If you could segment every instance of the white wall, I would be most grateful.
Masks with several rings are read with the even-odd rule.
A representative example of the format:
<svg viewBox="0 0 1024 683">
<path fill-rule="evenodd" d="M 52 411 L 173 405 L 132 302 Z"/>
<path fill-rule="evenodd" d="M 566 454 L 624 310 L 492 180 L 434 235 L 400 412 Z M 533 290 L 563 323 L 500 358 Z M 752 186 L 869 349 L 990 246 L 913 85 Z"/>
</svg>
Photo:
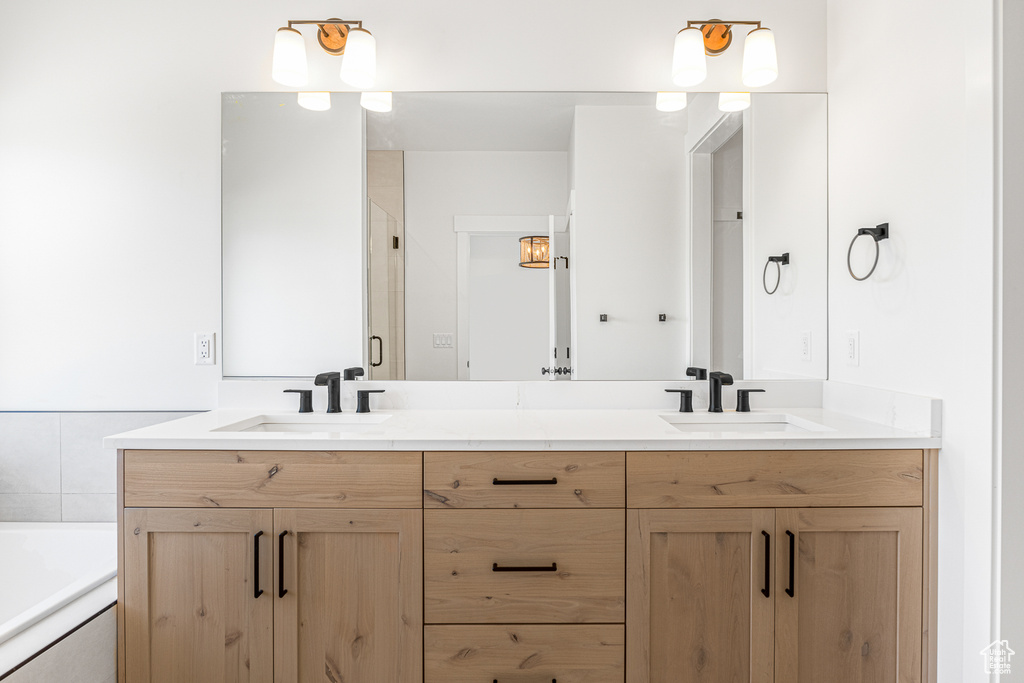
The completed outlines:
<svg viewBox="0 0 1024 683">
<path fill-rule="evenodd" d="M 224 376 L 311 376 L 321 372 L 363 365 L 363 263 L 364 257 L 363 114 L 356 95 L 334 95 L 331 110 L 315 113 L 298 106 L 294 95 L 282 93 L 236 94 L 224 95 L 222 180 L 223 252 L 223 308 L 222 364 Z"/>
<path fill-rule="evenodd" d="M 519 216 L 564 214 L 567 197 L 567 154 L 563 152 L 420 152 L 405 152 L 406 213 L 406 378 L 418 380 L 457 379 L 457 348 L 439 349 L 432 348 L 432 333 L 457 333 L 457 243 L 453 225 L 455 215 Z"/>
<path fill-rule="evenodd" d="M 548 366 L 549 320 L 549 270 L 519 267 L 519 234 L 493 233 L 470 236 L 469 278 L 470 360 L 469 376 L 473 380 L 542 380 L 541 368 Z"/>
<path fill-rule="evenodd" d="M 828 99 L 818 94 L 757 94 L 744 118 L 744 165 L 747 170 L 745 213 L 747 290 L 751 306 L 749 377 L 766 379 L 823 378 L 828 376 L 828 179 Z M 790 253 L 790 264 L 781 268 L 781 280 L 775 295 L 766 295 L 762 281 L 767 257 Z M 805 360 L 801 353 L 801 334 L 810 333 L 810 358 Z M 769 267 L 767 278 L 769 290 L 775 280 L 775 267 Z"/>
<path fill-rule="evenodd" d="M 658 112 L 652 107 L 577 106 L 573 142 L 575 197 L 572 270 L 577 285 L 575 313 L 578 337 L 573 352 L 574 376 L 580 379 L 650 379 L 683 378 L 689 344 L 687 311 L 688 275 L 679 265 L 686 262 L 686 117 Z M 667 322 L 658 322 L 661 313 L 667 314 Z M 600 322 L 599 315 L 608 314 L 607 322 Z"/>
<path fill-rule="evenodd" d="M 986 4 L 944 1 L 939 3 L 829 0 L 828 11 L 830 262 L 830 379 L 943 398 L 943 445 L 939 476 L 939 680 L 947 683 L 982 680 L 981 651 L 994 637 L 989 625 L 992 599 L 992 258 L 992 14 Z M 854 282 L 846 272 L 846 247 L 858 228 L 888 221 L 892 237 L 882 244 L 882 257 L 875 275 L 866 282 Z M 860 365 L 847 366 L 842 352 L 846 330 L 860 330 Z M 876 27 L 880 16 L 890 25 L 914 27 L 901 35 L 900 48 L 892 49 L 891 36 Z"/>
</svg>

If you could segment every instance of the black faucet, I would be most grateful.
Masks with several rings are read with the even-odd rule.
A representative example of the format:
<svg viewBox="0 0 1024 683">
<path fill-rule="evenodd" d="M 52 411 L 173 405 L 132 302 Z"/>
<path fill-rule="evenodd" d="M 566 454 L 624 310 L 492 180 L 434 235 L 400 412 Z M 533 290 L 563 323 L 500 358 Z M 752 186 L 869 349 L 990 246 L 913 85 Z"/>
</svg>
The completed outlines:
<svg viewBox="0 0 1024 683">
<path fill-rule="evenodd" d="M 708 373 L 709 385 L 709 412 L 715 413 L 719 413 L 723 412 L 722 405 L 722 385 L 733 385 L 733 378 L 730 374 L 717 371 Z"/>
<path fill-rule="evenodd" d="M 685 372 L 686 377 L 692 377 L 696 380 L 702 380 L 707 379 L 707 370 L 703 368 L 697 367 L 688 367 Z"/>
<path fill-rule="evenodd" d="M 369 405 L 369 395 L 372 393 L 384 393 L 385 390 L 381 389 L 375 390 L 357 390 L 357 413 L 371 413 Z"/>
<path fill-rule="evenodd" d="M 680 393 L 680 403 L 679 412 L 693 413 L 692 404 L 692 390 L 688 389 L 665 389 L 666 392 L 671 393 Z"/>
<path fill-rule="evenodd" d="M 314 380 L 314 386 L 327 386 L 328 396 L 328 402 L 327 413 L 337 413 L 342 412 L 340 404 L 340 395 L 341 373 L 336 371 L 318 374 Z"/>
<path fill-rule="evenodd" d="M 362 377 L 364 374 L 364 369 L 361 367 L 351 367 L 345 369 L 343 377 L 345 381 L 349 381 L 353 380 L 357 377 Z"/>
</svg>

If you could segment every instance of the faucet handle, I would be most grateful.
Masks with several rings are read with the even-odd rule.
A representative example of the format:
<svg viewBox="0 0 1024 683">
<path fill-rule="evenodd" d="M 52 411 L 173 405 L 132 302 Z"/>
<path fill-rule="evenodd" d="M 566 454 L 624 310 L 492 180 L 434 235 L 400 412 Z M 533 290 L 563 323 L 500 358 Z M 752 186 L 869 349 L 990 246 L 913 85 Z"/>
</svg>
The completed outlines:
<svg viewBox="0 0 1024 683">
<path fill-rule="evenodd" d="M 705 368 L 695 367 L 688 367 L 685 372 L 686 376 L 695 378 L 697 380 L 703 380 L 707 379 L 707 371 Z"/>
<path fill-rule="evenodd" d="M 312 413 L 312 389 L 289 389 L 282 392 L 285 393 L 299 393 L 299 413 Z"/>
<path fill-rule="evenodd" d="M 353 380 L 357 377 L 361 377 L 364 376 L 364 368 L 356 366 L 358 367 L 352 367 L 344 369 L 344 380 L 349 381 Z"/>
<path fill-rule="evenodd" d="M 693 413 L 692 400 L 692 395 L 693 391 L 690 389 L 664 389 L 668 393 L 680 393 L 680 403 L 679 412 Z"/>
<path fill-rule="evenodd" d="M 369 395 L 372 393 L 383 393 L 386 391 L 382 389 L 378 389 L 374 390 L 357 390 L 357 413 L 367 413 L 371 412 L 369 405 Z"/>
<path fill-rule="evenodd" d="M 737 389 L 737 405 L 736 412 L 750 412 L 749 395 L 751 393 L 762 393 L 766 391 L 763 389 Z"/>
</svg>

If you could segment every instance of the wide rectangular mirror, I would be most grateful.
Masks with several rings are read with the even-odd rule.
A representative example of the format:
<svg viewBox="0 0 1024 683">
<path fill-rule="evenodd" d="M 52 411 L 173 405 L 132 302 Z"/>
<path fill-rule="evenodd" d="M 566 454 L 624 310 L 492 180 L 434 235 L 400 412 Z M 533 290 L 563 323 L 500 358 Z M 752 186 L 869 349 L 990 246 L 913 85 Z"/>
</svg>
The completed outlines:
<svg viewBox="0 0 1024 683">
<path fill-rule="evenodd" d="M 827 106 L 825 94 L 753 94 L 747 111 L 720 112 L 717 94 L 690 94 L 687 108 L 674 112 L 657 111 L 652 93 L 394 93 L 392 112 L 363 111 L 358 94 L 332 93 L 329 111 L 309 111 L 298 106 L 294 92 L 223 95 L 223 364 L 225 376 L 305 376 L 346 366 L 363 365 L 372 379 L 450 380 L 682 379 L 688 365 L 724 370 L 744 379 L 825 378 L 827 371 Z"/>
</svg>

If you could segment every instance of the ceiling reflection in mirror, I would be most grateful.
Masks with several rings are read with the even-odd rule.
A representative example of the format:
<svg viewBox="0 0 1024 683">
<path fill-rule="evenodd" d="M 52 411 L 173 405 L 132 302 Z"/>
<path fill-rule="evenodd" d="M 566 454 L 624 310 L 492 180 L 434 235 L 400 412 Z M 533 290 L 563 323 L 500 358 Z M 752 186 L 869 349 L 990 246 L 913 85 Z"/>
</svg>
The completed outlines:
<svg viewBox="0 0 1024 683">
<path fill-rule="evenodd" d="M 827 370 L 827 152 L 825 94 L 753 94 L 748 111 L 721 113 L 716 94 L 691 94 L 685 110 L 658 112 L 654 93 L 471 93 L 394 93 L 391 113 L 363 112 L 356 94 L 333 93 L 329 112 L 300 110 L 292 93 L 225 94 L 223 112 L 224 376 L 306 376 L 341 366 L 364 365 L 372 379 L 447 380 L 683 380 L 688 365 L 727 371 L 738 379 L 825 378 Z"/>
</svg>

